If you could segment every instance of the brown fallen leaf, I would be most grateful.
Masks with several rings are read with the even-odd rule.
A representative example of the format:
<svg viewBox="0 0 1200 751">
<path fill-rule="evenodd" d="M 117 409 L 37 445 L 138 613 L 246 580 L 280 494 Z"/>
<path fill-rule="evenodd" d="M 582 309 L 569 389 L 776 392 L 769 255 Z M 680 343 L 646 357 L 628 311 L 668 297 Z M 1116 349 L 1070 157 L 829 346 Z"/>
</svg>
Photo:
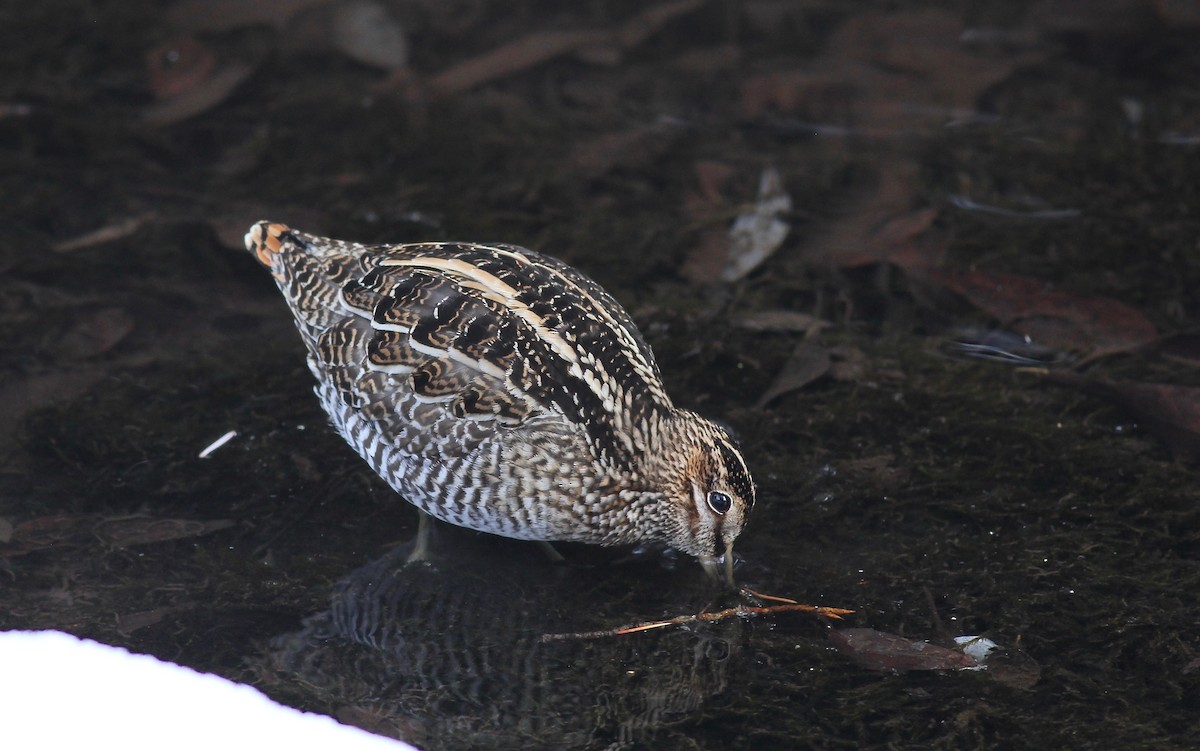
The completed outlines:
<svg viewBox="0 0 1200 751">
<path fill-rule="evenodd" d="M 11 557 L 63 545 L 82 545 L 99 538 L 104 543 L 118 547 L 123 547 L 203 535 L 233 526 L 234 522 L 230 520 L 199 521 L 175 519 L 156 519 L 145 517 L 130 517 L 108 518 L 95 515 L 72 515 L 62 514 L 31 519 L 15 525 L 10 541 L 0 544 L 0 556 Z"/>
<path fill-rule="evenodd" d="M 699 241 L 689 254 L 681 270 L 688 281 L 700 286 L 737 281 L 756 268 L 778 249 L 790 231 L 790 225 L 779 217 L 791 211 L 793 201 L 784 188 L 781 175 L 774 167 L 765 168 L 760 174 L 756 200 L 739 209 L 731 224 L 718 227 L 711 223 L 716 216 L 722 220 L 735 209 L 727 206 L 720 193 L 720 186 L 734 173 L 732 168 L 720 163 L 702 162 L 695 165 L 700 189 L 685 196 L 685 209 L 702 227 L 699 233 Z"/>
<path fill-rule="evenodd" d="M 183 36 L 166 42 L 148 51 L 145 59 L 151 92 L 159 99 L 168 99 L 185 93 L 203 84 L 211 76 L 217 65 L 217 56 L 209 48 L 193 37 Z"/>
<path fill-rule="evenodd" d="M 253 67 L 249 64 L 231 61 L 202 83 L 178 95 L 147 108 L 143 113 L 143 122 L 150 127 L 163 127 L 183 121 L 209 110 L 224 101 L 253 71 Z"/>
<path fill-rule="evenodd" d="M 755 404 L 755 409 L 762 409 L 772 400 L 788 392 L 800 389 L 829 372 L 832 362 L 828 352 L 825 348 L 806 342 L 801 342 L 796 347 L 787 362 L 771 384 Z"/>
<path fill-rule="evenodd" d="M 912 670 L 953 670 L 977 667 L 979 663 L 960 650 L 938 646 L 922 640 L 914 640 L 897 635 L 866 628 L 831 629 L 828 637 L 840 651 L 861 665 L 871 670 L 901 672 Z"/>
<path fill-rule="evenodd" d="M 1111 298 L 1080 295 L 1059 290 L 1040 280 L 1006 273 L 929 269 L 926 277 L 958 294 L 1003 324 L 1045 346 L 1062 350 L 1087 353 L 1091 359 L 1111 354 L 1125 352 L 1145 346 L 1159 338 L 1154 325 L 1137 309 Z"/>
<path fill-rule="evenodd" d="M 688 192 L 684 198 L 684 209 L 692 220 L 701 225 L 696 246 L 691 250 L 681 268 L 682 275 L 692 283 L 699 286 L 713 283 L 720 277 L 728 258 L 729 236 L 723 219 L 729 210 L 722 195 L 723 186 L 736 174 L 736 167 L 722 162 L 706 160 L 695 163 L 696 182 L 696 190 Z"/>
<path fill-rule="evenodd" d="M 146 517 L 105 518 L 93 526 L 92 533 L 106 544 L 118 547 L 127 547 L 185 538 L 200 536 L 233 526 L 235 522 L 231 520 L 202 521 L 179 519 L 158 519 Z"/>
<path fill-rule="evenodd" d="M 268 25 L 283 28 L 292 17 L 306 10 L 328 4 L 335 0 L 183 0 L 171 6 L 166 13 L 168 23 L 178 29 L 194 32 L 225 31 L 249 26 Z"/>
<path fill-rule="evenodd" d="M 668 151 L 684 133 L 684 129 L 674 122 L 663 121 L 647 125 L 642 125 L 615 132 L 607 133 L 573 148 L 568 162 L 575 171 L 581 172 L 588 178 L 598 177 L 617 169 L 631 169 L 649 165 Z"/>
<path fill-rule="evenodd" d="M 92 310 L 82 308 L 76 318 L 76 323 L 61 336 L 54 344 L 53 353 L 56 358 L 64 362 L 73 362 L 107 352 L 119 343 L 132 332 L 135 324 L 133 316 L 122 308 L 110 307 Z"/>
<path fill-rule="evenodd" d="M 166 616 L 176 613 L 192 610 L 193 606 L 169 606 L 118 615 L 116 626 L 118 632 L 124 635 L 129 635 L 139 630 L 155 625 L 163 620 Z"/>
<path fill-rule="evenodd" d="M 426 83 L 426 90 L 431 98 L 443 98 L 463 92 L 489 81 L 500 80 L 568 53 L 586 51 L 585 55 L 595 56 L 598 48 L 611 47 L 624 51 L 640 44 L 671 20 L 693 11 L 704 5 L 704 0 L 677 0 L 672 2 L 650 7 L 615 29 L 599 30 L 559 30 L 534 32 L 476 57 L 457 64 L 442 72 L 431 77 Z"/>
<path fill-rule="evenodd" d="M 867 356 L 862 350 L 850 345 L 840 345 L 832 347 L 828 350 L 832 362 L 829 372 L 830 376 L 835 380 L 843 382 L 858 382 L 862 380 L 867 370 L 868 360 Z"/>
<path fill-rule="evenodd" d="M 1179 459 L 1200 459 L 1200 388 L 1162 384 L 1149 384 L 1126 381 L 1108 381 L 1091 378 L 1071 372 L 1040 369 L 1024 369 L 1020 372 L 1035 374 L 1045 381 L 1075 389 L 1110 402 L 1133 416 L 1140 425 L 1164 441 L 1174 456 Z"/>
<path fill-rule="evenodd" d="M 1039 682 L 1041 675 L 1040 665 L 1032 658 L 1022 652 L 1015 650 L 1005 650 L 1001 653 L 989 656 L 987 670 L 987 674 L 994 680 L 1008 687 L 1020 690 L 1029 690 Z"/>
<path fill-rule="evenodd" d="M 0 557 L 13 557 L 75 541 L 87 534 L 96 517 L 85 515 L 75 515 L 59 514 L 31 519 L 16 524 L 8 541 L 0 545 Z"/>
<path fill-rule="evenodd" d="M 741 61 L 743 54 L 742 48 L 735 44 L 723 44 L 713 47 L 693 48 L 683 53 L 671 63 L 673 67 L 690 74 L 704 76 L 712 75 L 720 71 L 733 68 Z"/>
<path fill-rule="evenodd" d="M 933 266 L 942 261 L 946 248 L 945 240 L 929 232 L 940 211 L 933 207 L 915 207 L 918 165 L 908 160 L 895 160 L 881 164 L 876 188 L 854 201 L 841 212 L 841 217 L 817 231 L 801 250 L 802 257 L 809 263 L 844 268 L 854 268 L 882 262 L 889 262 L 906 269 L 920 269 Z"/>
<path fill-rule="evenodd" d="M 728 259 L 729 247 L 728 231 L 723 227 L 708 226 L 699 231 L 696 244 L 689 253 L 680 270 L 684 277 L 691 283 L 698 286 L 713 284 L 720 277 Z"/>
<path fill-rule="evenodd" d="M 949 10 L 927 9 L 890 12 L 864 12 L 850 15 L 825 46 L 825 52 L 805 68 L 754 75 L 743 83 L 741 104 L 744 117 L 755 119 L 770 111 L 803 117 L 806 122 L 830 123 L 858 136 L 891 137 L 973 116 L 979 97 L 1022 65 L 1038 60 L 1045 52 L 1021 50 L 995 54 L 963 44 L 964 26 L 960 15 Z"/>
<path fill-rule="evenodd" d="M 838 470 L 854 478 L 861 478 L 867 481 L 893 487 L 900 486 L 907 480 L 908 474 L 907 469 L 902 466 L 895 466 L 895 455 L 890 452 L 876 455 L 854 459 L 845 460 L 838 463 Z"/>
<path fill-rule="evenodd" d="M 1200 26 L 1200 4 L 1193 0 L 1150 0 L 1149 5 L 1158 16 L 1167 24 L 1184 27 L 1193 27 Z"/>
<path fill-rule="evenodd" d="M 33 114 L 35 109 L 32 105 L 21 102 L 14 102 L 0 101 L 0 120 L 12 117 L 27 117 Z"/>
<path fill-rule="evenodd" d="M 1152 10 L 1169 10 L 1169 6 L 1177 3 L 1152 0 L 1040 0 L 1031 5 L 1026 12 L 1025 23 L 1040 29 L 1043 34 L 1050 32 L 1058 33 L 1067 32 L 1078 34 L 1100 34 L 1126 30 L 1143 25 L 1150 20 Z M 1183 0 L 1187 4 L 1193 0 Z"/>
<path fill-rule="evenodd" d="M 700 160 L 694 166 L 698 190 L 685 197 L 685 207 L 693 219 L 703 218 L 704 213 L 724 204 L 722 193 L 723 187 L 736 173 L 736 168 L 730 164 L 713 160 Z"/>
<path fill-rule="evenodd" d="M 605 32 L 581 30 L 535 32 L 476 57 L 457 64 L 429 79 L 425 86 L 431 98 L 445 98 L 464 92 L 489 81 L 503 79 L 516 73 L 536 66 L 576 49 L 603 41 Z"/>
</svg>

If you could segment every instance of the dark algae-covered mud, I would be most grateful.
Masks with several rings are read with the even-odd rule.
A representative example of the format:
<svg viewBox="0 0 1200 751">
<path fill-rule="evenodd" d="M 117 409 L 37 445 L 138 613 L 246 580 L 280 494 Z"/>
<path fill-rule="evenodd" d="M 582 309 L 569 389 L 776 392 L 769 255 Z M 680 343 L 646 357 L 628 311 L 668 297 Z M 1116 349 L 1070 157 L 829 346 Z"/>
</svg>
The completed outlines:
<svg viewBox="0 0 1200 751">
<path fill-rule="evenodd" d="M 1200 575 L 1200 246 L 1200 99 L 1200 16 L 1185 3 L 803 3 L 453 3 L 403 1 L 103 3 L 68 0 L 1 9 L 0 108 L 0 629 L 57 629 L 249 683 L 278 701 L 427 748 L 1195 749 L 1199 744 L 1200 641 L 1195 632 Z M 260 218 L 355 242 L 507 241 L 557 256 L 595 279 L 627 308 L 654 350 L 671 398 L 735 432 L 759 491 L 737 551 L 737 584 L 756 592 L 855 611 L 840 621 L 744 601 L 767 611 L 617 635 L 596 632 L 736 607 L 685 554 L 565 545 L 557 565 L 533 545 L 439 527 L 430 563 L 404 566 L 418 518 L 327 426 L 290 315 L 268 275 L 242 247 L 242 234 Z M 979 636 L 998 645 L 980 666 L 954 639 Z"/>
</svg>

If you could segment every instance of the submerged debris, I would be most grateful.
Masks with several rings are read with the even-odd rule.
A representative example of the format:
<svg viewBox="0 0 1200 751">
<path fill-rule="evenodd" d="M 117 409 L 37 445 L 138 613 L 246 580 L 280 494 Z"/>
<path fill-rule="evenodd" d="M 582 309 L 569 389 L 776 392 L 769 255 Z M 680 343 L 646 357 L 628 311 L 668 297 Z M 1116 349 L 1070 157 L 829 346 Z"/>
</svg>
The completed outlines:
<svg viewBox="0 0 1200 751">
<path fill-rule="evenodd" d="M 198 457 L 202 459 L 207 458 L 238 435 L 237 431 L 231 430 L 225 433 L 199 452 Z"/>
<path fill-rule="evenodd" d="M 236 522 L 226 519 L 204 521 L 141 516 L 109 517 L 89 515 L 58 514 L 26 520 L 14 525 L 8 539 L 0 541 L 0 558 L 10 558 L 41 550 L 66 546 L 82 545 L 98 539 L 104 543 L 116 547 L 126 547 L 200 536 L 231 527 Z"/>
<path fill-rule="evenodd" d="M 982 636 L 966 635 L 953 637 L 954 647 L 941 646 L 921 639 L 913 639 L 868 628 L 845 628 L 830 630 L 830 639 L 838 649 L 856 662 L 870 670 L 896 672 L 954 670 L 985 671 L 995 681 L 1014 688 L 1029 689 L 1040 679 L 1040 666 L 1021 651 L 1005 649 L 992 640 Z"/>
<path fill-rule="evenodd" d="M 1200 388 L 1176 385 L 1102 380 L 1073 373 L 1030 368 L 1023 371 L 1037 375 L 1047 382 L 1075 389 L 1108 401 L 1134 416 L 1140 424 L 1163 441 L 1175 457 L 1182 459 L 1200 459 Z"/>
<path fill-rule="evenodd" d="M 550 634 L 543 635 L 541 641 L 547 642 L 577 639 L 590 639 L 633 634 L 673 626 L 704 622 L 708 623 L 717 622 L 734 617 L 746 618 L 785 612 L 805 612 L 837 620 L 856 611 L 848 609 L 801 604 L 792 599 L 766 595 L 748 590 L 741 590 L 740 597 L 750 600 L 767 600 L 783 603 L 769 606 L 751 605 L 741 602 L 736 606 L 716 611 L 683 615 L 663 620 L 646 622 L 601 630 L 585 632 Z"/>
<path fill-rule="evenodd" d="M 1082 295 L 1056 289 L 1052 284 L 1036 279 L 1008 273 L 933 269 L 928 271 L 928 278 L 967 299 L 973 305 L 1019 333 L 1044 346 L 1085 353 L 1091 359 L 1140 348 L 1156 340 L 1159 334 L 1153 324 L 1137 309 L 1111 298 Z"/>
<path fill-rule="evenodd" d="M 792 200 L 784 188 L 781 175 L 775 167 L 769 167 L 761 173 L 757 200 L 752 210 L 738 216 L 729 231 L 729 258 L 720 276 L 722 282 L 732 282 L 742 278 L 764 261 L 780 247 L 790 231 L 790 225 L 778 217 L 792 210 Z"/>
</svg>

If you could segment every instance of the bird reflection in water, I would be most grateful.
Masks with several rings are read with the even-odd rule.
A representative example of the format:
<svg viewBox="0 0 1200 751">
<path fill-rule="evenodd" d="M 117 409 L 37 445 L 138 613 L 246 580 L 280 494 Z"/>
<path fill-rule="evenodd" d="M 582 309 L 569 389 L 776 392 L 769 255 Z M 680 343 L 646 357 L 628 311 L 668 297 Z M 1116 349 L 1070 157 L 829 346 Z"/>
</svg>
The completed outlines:
<svg viewBox="0 0 1200 751">
<path fill-rule="evenodd" d="M 336 585 L 330 609 L 308 618 L 301 631 L 275 639 L 259 669 L 262 689 L 307 708 L 328 712 L 344 722 L 430 749 L 623 749 L 677 744 L 705 702 L 722 693 L 749 626 L 742 620 L 604 639 L 543 641 L 545 634 L 582 631 L 659 615 L 667 609 L 692 610 L 707 597 L 703 590 L 680 594 L 679 582 L 629 569 L 549 566 L 512 541 L 467 539 L 457 542 L 453 561 L 407 565 L 400 549 L 352 573 Z"/>
</svg>

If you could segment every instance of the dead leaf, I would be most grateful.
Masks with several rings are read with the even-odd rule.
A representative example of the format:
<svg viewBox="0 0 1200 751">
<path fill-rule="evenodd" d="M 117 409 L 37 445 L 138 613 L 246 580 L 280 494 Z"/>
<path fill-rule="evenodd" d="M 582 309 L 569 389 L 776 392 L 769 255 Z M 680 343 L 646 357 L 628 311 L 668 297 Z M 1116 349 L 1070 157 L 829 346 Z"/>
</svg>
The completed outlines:
<svg viewBox="0 0 1200 751">
<path fill-rule="evenodd" d="M 167 22 L 178 29 L 193 32 L 223 31 L 258 25 L 270 25 L 282 29 L 292 17 L 306 10 L 328 4 L 334 0 L 183 0 L 171 6 L 166 13 Z"/>
<path fill-rule="evenodd" d="M 1155 326 L 1135 308 L 1110 298 L 1079 295 L 1059 290 L 1041 280 L 998 272 L 958 271 L 931 269 L 927 271 L 928 278 L 958 294 L 1003 324 L 1045 346 L 1063 350 L 1088 353 L 1092 358 L 1133 350 L 1155 341 L 1158 336 Z"/>
<path fill-rule="evenodd" d="M 677 122 L 662 121 L 656 123 L 605 134 L 595 139 L 579 145 L 573 149 L 568 161 L 577 170 L 589 178 L 599 177 L 616 169 L 632 169 L 649 165 L 668 151 L 685 131 Z"/>
<path fill-rule="evenodd" d="M 431 98 L 445 98 L 464 92 L 489 81 L 503 79 L 516 73 L 536 66 L 576 49 L 602 41 L 605 37 L 603 32 L 580 30 L 564 31 L 542 31 L 533 33 L 478 56 L 457 64 L 429 79 L 426 86 Z"/>
<path fill-rule="evenodd" d="M 163 127 L 183 121 L 209 110 L 224 101 L 253 71 L 253 67 L 245 63 L 233 62 L 227 64 L 201 84 L 179 95 L 147 108 L 143 113 L 143 122 L 152 127 Z"/>
<path fill-rule="evenodd" d="M 797 345 L 786 364 L 765 392 L 755 404 L 755 409 L 761 409 L 772 400 L 786 393 L 802 388 L 828 373 L 831 366 L 831 360 L 828 352 L 825 348 L 806 342 L 802 342 Z"/>
<path fill-rule="evenodd" d="M 159 99 L 168 99 L 185 93 L 203 84 L 211 76 L 217 65 L 217 56 L 207 47 L 193 37 L 187 36 L 174 39 L 156 47 L 145 54 L 151 92 Z"/>
<path fill-rule="evenodd" d="M 713 224 L 713 215 L 720 215 L 727 210 L 722 193 L 723 186 L 736 174 L 736 167 L 721 162 L 706 160 L 696 163 L 694 168 L 697 179 L 697 189 L 686 194 L 684 200 L 685 212 L 696 222 L 703 226 L 698 233 L 698 243 L 690 252 L 681 269 L 682 274 L 692 283 L 700 286 L 713 283 L 718 279 L 728 259 L 728 234 L 724 226 Z"/>
<path fill-rule="evenodd" d="M 881 164 L 877 184 L 873 190 L 852 203 L 836 221 L 813 233 L 813 237 L 801 250 L 802 257 L 810 263 L 846 268 L 860 267 L 882 262 L 889 262 L 906 269 L 926 268 L 941 262 L 946 248 L 945 240 L 929 232 L 939 212 L 933 207 L 917 208 L 914 187 L 917 183 L 917 164 L 906 159 Z"/>
<path fill-rule="evenodd" d="M 1044 51 L 1023 51 L 994 54 L 963 44 L 964 27 L 959 16 L 949 11 L 930 9 L 915 11 L 854 13 L 830 38 L 824 54 L 802 69 L 779 71 L 753 76 L 742 84 L 741 110 L 746 118 L 758 118 L 770 111 L 803 117 L 807 121 L 844 126 L 841 132 L 878 137 L 895 137 L 906 132 L 973 116 L 978 98 L 992 86 L 1008 77 L 1016 68 L 1042 58 Z"/>
<path fill-rule="evenodd" d="M 86 535 L 95 517 L 87 516 L 61 514 L 30 519 L 15 525 L 9 541 L 0 546 L 0 556 L 13 557 L 77 541 L 81 536 Z"/>
<path fill-rule="evenodd" d="M 1177 26 L 1188 27 L 1200 26 L 1200 4 L 1193 0 L 1150 0 L 1149 5 L 1159 17 L 1168 24 Z"/>
<path fill-rule="evenodd" d="M 723 187 L 736 173 L 736 168 L 726 163 L 712 160 L 701 160 L 695 164 L 694 169 L 697 179 L 698 192 L 687 196 L 685 202 L 689 214 L 695 219 L 702 218 L 705 213 L 723 205 L 724 201 L 722 194 Z"/>
<path fill-rule="evenodd" d="M 123 340 L 134 329 L 134 319 L 127 311 L 121 308 L 110 307 L 91 311 L 82 309 L 76 323 L 55 342 L 54 355 L 63 362 L 73 362 L 106 352 Z"/>
<path fill-rule="evenodd" d="M 17 524 L 8 543 L 0 545 L 0 556 L 11 557 L 58 546 L 85 544 L 97 538 L 109 545 L 123 547 L 203 535 L 233 526 L 234 522 L 230 520 L 198 521 L 175 519 L 156 519 L 145 517 L 106 518 L 95 515 L 68 515 L 64 514 L 36 518 Z"/>
<path fill-rule="evenodd" d="M 867 355 L 861 350 L 850 345 L 839 345 L 828 349 L 831 359 L 830 376 L 840 382 L 858 382 L 862 380 L 867 370 L 868 360 Z"/>
<path fill-rule="evenodd" d="M 330 40 L 334 48 L 360 63 L 388 70 L 396 70 L 406 67 L 408 58 L 408 44 L 403 30 L 395 19 L 383 6 L 373 0 L 350 0 L 333 7 L 330 22 Z"/>
<path fill-rule="evenodd" d="M 30 116 L 34 113 L 35 109 L 32 105 L 21 102 L 14 102 L 0 101 L 0 120 L 12 117 L 26 117 Z"/>
<path fill-rule="evenodd" d="M 9 543 L 12 539 L 14 531 L 14 528 L 11 522 L 6 518 L 0 516 L 0 544 Z"/>
<path fill-rule="evenodd" d="M 431 98 L 443 98 L 463 92 L 489 81 L 500 80 L 568 53 L 583 53 L 585 57 L 596 57 L 598 48 L 610 47 L 623 51 L 642 43 L 669 21 L 695 10 L 704 5 L 704 0 L 677 0 L 672 2 L 650 7 L 617 28 L 606 30 L 560 30 L 535 32 L 476 57 L 457 64 L 429 79 L 426 86 Z"/>
<path fill-rule="evenodd" d="M 761 264 L 782 245 L 791 227 L 778 217 L 792 210 L 792 199 L 784 188 L 782 178 L 777 169 L 769 167 L 761 172 L 757 199 L 751 211 L 739 214 L 729 231 L 729 247 L 727 261 L 720 275 L 720 281 L 728 283 L 739 280 Z"/>
<path fill-rule="evenodd" d="M 1164 441 L 1175 457 L 1182 459 L 1200 459 L 1200 388 L 1162 384 L 1148 384 L 1125 381 L 1109 381 L 1089 378 L 1072 372 L 1040 370 L 1026 370 L 1036 374 L 1045 381 L 1075 389 L 1102 399 L 1111 403 L 1132 415 L 1140 425 Z"/>
<path fill-rule="evenodd" d="M 741 211 L 727 231 L 710 225 L 699 231 L 699 241 L 682 266 L 683 275 L 694 284 L 705 285 L 721 282 L 729 283 L 741 279 L 777 250 L 788 234 L 790 226 L 778 217 L 792 210 L 791 198 L 783 188 L 781 176 L 775 168 L 769 166 L 761 173 L 756 201 L 748 211 Z M 722 215 L 729 211 L 721 195 L 721 187 L 734 172 L 733 168 L 718 162 L 701 162 L 695 165 L 700 189 L 685 196 L 685 209 L 697 222 L 708 222 L 713 215 Z"/>
<path fill-rule="evenodd" d="M 954 670 L 977 667 L 976 661 L 959 650 L 938 646 L 922 640 L 913 640 L 897 635 L 866 628 L 846 628 L 830 630 L 829 638 L 840 651 L 869 670 L 902 672 L 912 670 Z"/>
<path fill-rule="evenodd" d="M 694 49 L 684 52 L 671 63 L 673 67 L 690 74 L 704 76 L 711 75 L 723 70 L 733 68 L 742 60 L 743 50 L 735 44 L 723 44 L 715 47 Z"/>
<path fill-rule="evenodd" d="M 178 519 L 158 519 L 146 517 L 126 517 L 102 520 L 93 527 L 92 531 L 102 542 L 117 547 L 127 547 L 185 538 L 200 536 L 233 526 L 235 522 L 228 520 L 201 521 Z"/>
<path fill-rule="evenodd" d="M 844 78 L 834 73 L 817 72 L 806 70 L 765 72 L 749 77 L 742 83 L 740 109 L 743 116 L 748 119 L 758 119 L 771 112 L 790 114 L 801 113 L 807 120 L 842 122 L 852 119 L 846 108 L 856 95 L 855 87 Z"/>
<path fill-rule="evenodd" d="M 691 250 L 680 271 L 688 281 L 695 285 L 700 286 L 714 283 L 720 276 L 725 267 L 728 256 L 729 240 L 727 231 L 721 227 L 707 227 L 699 232 L 696 246 Z"/>
<path fill-rule="evenodd" d="M 1040 665 L 1032 658 L 1020 651 L 1009 649 L 989 657 L 987 670 L 987 674 L 994 680 L 1008 687 L 1020 690 L 1028 690 L 1034 687 L 1040 679 L 1041 675 Z"/>
<path fill-rule="evenodd" d="M 1108 32 L 1133 28 L 1150 20 L 1150 10 L 1156 5 L 1166 10 L 1168 3 L 1155 0 L 1068 0 L 1040 0 L 1026 11 L 1025 22 L 1045 32 L 1092 34 Z"/>
<path fill-rule="evenodd" d="M 992 55 L 961 43 L 964 27 L 960 16 L 949 11 L 931 8 L 922 10 L 855 14 L 837 31 L 827 47 L 834 70 L 851 70 L 853 78 L 865 95 L 857 112 L 861 122 L 896 127 L 896 123 L 940 121 L 973 109 L 979 97 L 993 85 L 1005 79 L 1019 66 L 1040 58 L 1041 54 L 1022 52 Z M 846 67 L 855 62 L 866 63 L 864 68 Z M 883 114 L 884 119 L 872 118 Z"/>
<path fill-rule="evenodd" d="M 890 452 L 871 456 L 841 461 L 837 464 L 838 470 L 852 477 L 858 477 L 877 484 L 895 487 L 901 485 L 907 480 L 908 474 L 907 470 L 902 467 L 895 466 L 895 455 Z"/>
<path fill-rule="evenodd" d="M 124 635 L 129 635 L 139 630 L 155 625 L 163 620 L 167 615 L 192 609 L 184 606 L 170 606 L 118 615 L 116 627 L 118 632 Z"/>
</svg>

